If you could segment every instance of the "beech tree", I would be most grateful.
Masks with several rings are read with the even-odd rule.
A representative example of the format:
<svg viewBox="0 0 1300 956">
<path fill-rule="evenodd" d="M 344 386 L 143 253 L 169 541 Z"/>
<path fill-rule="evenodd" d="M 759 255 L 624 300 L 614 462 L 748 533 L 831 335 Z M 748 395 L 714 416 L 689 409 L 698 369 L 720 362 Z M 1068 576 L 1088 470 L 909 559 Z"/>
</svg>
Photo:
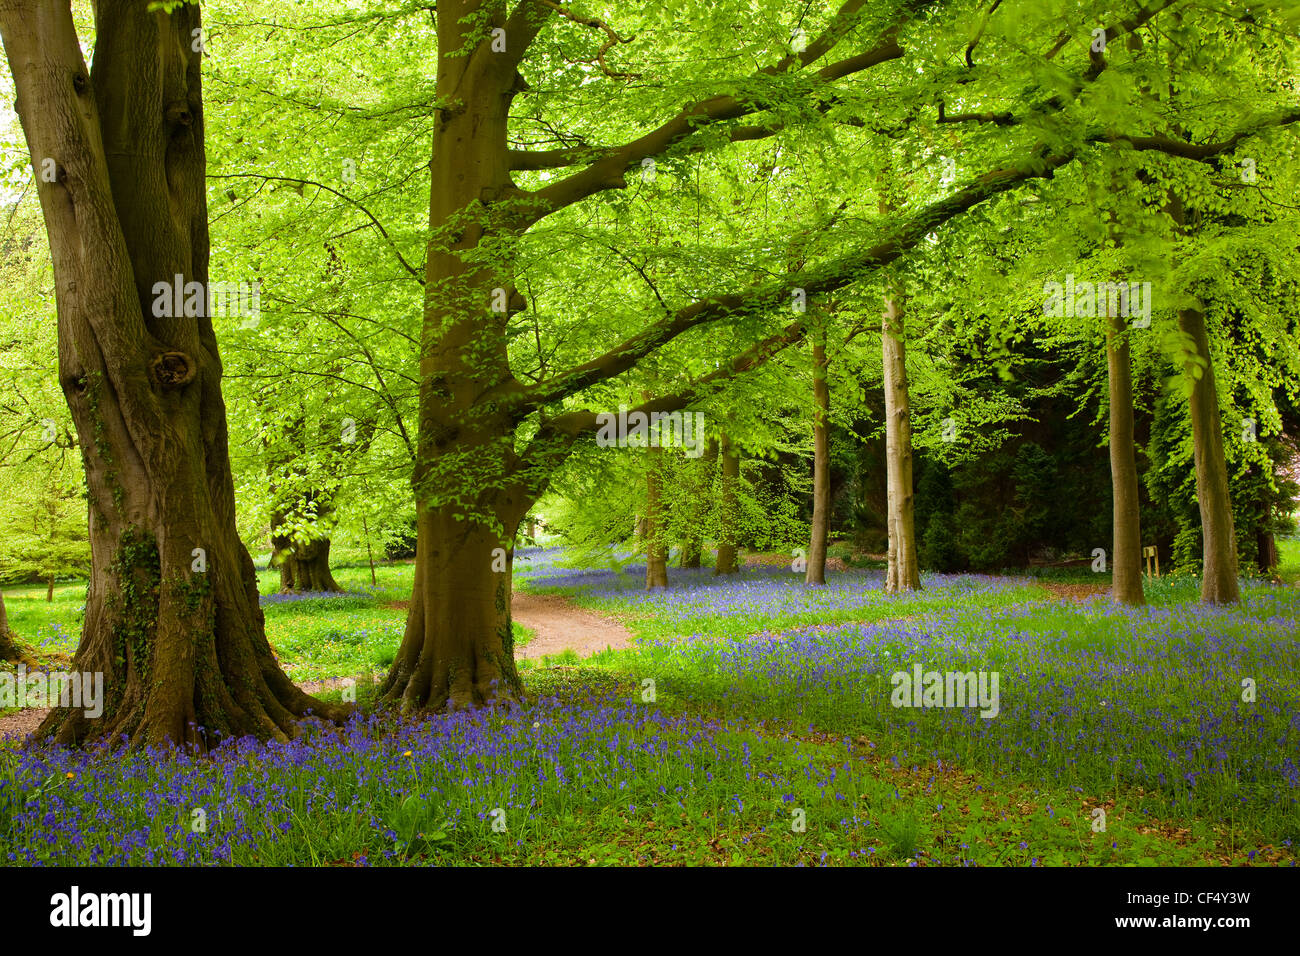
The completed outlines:
<svg viewBox="0 0 1300 956">
<path fill-rule="evenodd" d="M 107 705 L 103 719 L 93 723 L 78 709 L 54 709 L 39 731 L 64 743 L 126 735 L 133 741 L 183 741 L 205 747 L 221 734 L 286 738 L 309 710 L 340 717 L 345 708 L 317 703 L 297 689 L 276 664 L 264 634 L 253 565 L 236 532 L 220 360 L 207 301 L 209 252 L 199 9 L 191 4 L 158 11 L 137 0 L 104 0 L 95 7 L 93 69 L 87 69 L 68 0 L 6 0 L 0 4 L 0 30 L 34 170 L 54 168 L 54 177 L 36 177 L 55 273 L 59 342 L 59 377 L 82 449 L 90 501 L 91 576 L 75 670 L 104 673 Z M 158 286 L 173 292 L 177 278 L 200 291 L 191 314 L 157 315 Z"/>
</svg>

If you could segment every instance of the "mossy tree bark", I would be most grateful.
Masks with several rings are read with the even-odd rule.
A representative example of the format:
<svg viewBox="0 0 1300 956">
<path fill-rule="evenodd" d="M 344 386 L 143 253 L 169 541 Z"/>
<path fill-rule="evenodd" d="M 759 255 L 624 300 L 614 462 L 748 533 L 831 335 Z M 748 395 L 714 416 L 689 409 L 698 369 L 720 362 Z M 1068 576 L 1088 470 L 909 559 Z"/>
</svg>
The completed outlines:
<svg viewBox="0 0 1300 956">
<path fill-rule="evenodd" d="M 333 577 L 330 565 L 331 538 L 321 537 L 305 543 L 296 542 L 288 538 L 273 538 L 273 544 L 278 546 L 278 555 L 275 559 L 279 565 L 282 592 L 339 592 L 343 590 Z"/>
<path fill-rule="evenodd" d="M 94 70 L 87 72 L 67 0 L 0 0 L 0 30 L 17 91 L 17 108 L 35 167 L 53 159 L 55 181 L 37 180 L 54 265 L 61 383 L 79 436 L 87 479 L 92 562 L 82 636 L 72 667 L 104 674 L 106 701 L 102 719 L 88 719 L 80 709 L 54 709 L 38 732 L 66 744 L 125 735 L 134 743 L 186 742 L 207 747 L 220 735 L 286 739 L 307 710 L 341 718 L 348 709 L 314 701 L 298 690 L 276 664 L 265 635 L 252 562 L 237 535 L 218 349 L 204 290 L 191 315 L 154 315 L 155 283 L 196 283 L 208 289 L 208 240 L 200 53 L 193 49 L 193 31 L 200 29 L 199 7 L 186 4 L 170 15 L 129 0 L 102 0 L 97 4 Z"/>
</svg>

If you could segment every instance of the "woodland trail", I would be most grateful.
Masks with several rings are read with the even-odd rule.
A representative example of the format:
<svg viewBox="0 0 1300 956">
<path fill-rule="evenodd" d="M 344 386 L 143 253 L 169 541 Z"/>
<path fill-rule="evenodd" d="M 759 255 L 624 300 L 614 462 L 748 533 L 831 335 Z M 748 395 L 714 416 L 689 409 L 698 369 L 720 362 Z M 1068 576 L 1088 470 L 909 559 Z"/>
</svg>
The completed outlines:
<svg viewBox="0 0 1300 956">
<path fill-rule="evenodd" d="M 516 590 L 512 598 L 512 615 L 514 620 L 535 632 L 533 639 L 525 646 L 517 650 L 516 657 L 534 659 L 571 649 L 582 658 L 609 648 L 618 649 L 631 647 L 633 634 L 625 627 L 616 621 L 578 607 L 563 596 L 529 593 Z"/>
</svg>

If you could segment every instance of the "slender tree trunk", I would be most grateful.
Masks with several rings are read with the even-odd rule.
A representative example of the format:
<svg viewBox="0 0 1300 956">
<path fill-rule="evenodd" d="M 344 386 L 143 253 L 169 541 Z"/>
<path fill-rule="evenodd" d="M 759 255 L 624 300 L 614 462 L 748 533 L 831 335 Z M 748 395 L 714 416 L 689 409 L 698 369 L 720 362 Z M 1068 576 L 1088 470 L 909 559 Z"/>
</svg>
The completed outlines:
<svg viewBox="0 0 1300 956">
<path fill-rule="evenodd" d="M 667 556 L 664 541 L 661 461 L 662 449 L 652 441 L 647 449 L 647 490 L 645 550 L 646 554 L 646 590 L 667 587 Z"/>
<path fill-rule="evenodd" d="M 907 377 L 903 295 L 895 289 L 886 297 L 882 323 L 882 360 L 884 375 L 886 434 L 886 464 L 888 495 L 887 522 L 889 537 L 889 569 L 886 586 L 888 592 L 919 590 L 919 564 L 915 537 L 912 440 L 910 418 L 909 389 Z"/>
<path fill-rule="evenodd" d="M 814 406 L 813 421 L 814 443 L 813 507 L 811 531 L 807 559 L 805 582 L 809 584 L 825 584 L 829 518 L 831 502 L 829 456 L 829 414 L 830 400 L 827 376 L 828 361 L 825 342 L 825 329 L 821 328 L 812 346 L 813 362 L 813 390 Z"/>
<path fill-rule="evenodd" d="M 720 521 L 720 536 L 714 575 L 734 574 L 739 570 L 737 558 L 738 490 L 740 459 L 738 451 L 728 436 L 722 435 L 720 453 L 722 462 L 721 473 L 721 490 L 719 499 Z"/>
<path fill-rule="evenodd" d="M 208 248 L 200 53 L 191 44 L 200 23 L 198 6 L 180 6 L 170 16 L 133 0 L 98 0 L 93 74 L 87 72 L 67 0 L 0 0 L 0 28 L 17 93 L 17 107 L 35 167 L 55 161 L 55 182 L 37 181 L 54 263 L 61 384 L 77 429 L 87 479 L 92 570 L 75 670 L 104 673 L 106 705 L 102 719 L 90 719 L 78 708 L 53 710 L 37 732 L 65 743 L 127 735 L 132 742 L 184 741 L 205 747 L 219 735 L 287 739 L 306 710 L 341 718 L 349 708 L 312 701 L 279 670 L 265 637 L 252 562 L 237 535 L 218 351 L 207 302 Z M 176 298 L 194 306 L 176 315 Z"/>
<path fill-rule="evenodd" d="M 711 437 L 707 442 L 702 458 L 689 464 L 691 488 L 690 502 L 691 514 L 690 526 L 682 546 L 680 568 L 700 568 L 702 564 L 703 546 L 703 530 L 709 509 L 714 475 L 717 469 L 718 441 Z"/>
<path fill-rule="evenodd" d="M 1239 601 L 1237 544 L 1230 498 L 1228 475 L 1222 439 L 1222 427 L 1211 352 L 1203 313 L 1193 309 L 1183 309 L 1178 312 L 1178 327 L 1189 339 L 1196 355 L 1204 364 L 1191 360 L 1185 365 L 1184 372 L 1192 381 L 1190 402 L 1197 494 L 1202 526 L 1203 546 L 1203 576 L 1201 600 L 1207 603 L 1235 603 Z"/>
<path fill-rule="evenodd" d="M 1138 475 L 1135 456 L 1130 351 L 1123 317 L 1108 317 L 1107 336 L 1107 353 L 1109 400 L 1109 454 L 1112 482 L 1113 519 L 1112 566 L 1112 596 L 1115 601 L 1136 607 L 1145 603 L 1143 587 Z"/>
<path fill-rule="evenodd" d="M 365 537 L 369 567 L 372 579 L 372 587 L 377 587 L 377 580 L 375 568 L 375 564 L 368 527 L 368 520 L 363 516 L 363 533 Z"/>
<path fill-rule="evenodd" d="M 1178 313 L 1178 326 L 1192 348 L 1182 370 L 1190 384 L 1190 405 L 1197 495 L 1202 527 L 1203 549 L 1203 575 L 1201 601 L 1214 604 L 1239 602 L 1237 544 L 1232 511 L 1227 467 L 1223 446 L 1223 434 L 1212 355 L 1203 313 L 1195 309 L 1181 309 Z M 1191 231 L 1199 225 L 1199 216 L 1194 210 L 1189 214 L 1180 197 L 1171 190 L 1167 211 L 1180 230 Z"/>
</svg>

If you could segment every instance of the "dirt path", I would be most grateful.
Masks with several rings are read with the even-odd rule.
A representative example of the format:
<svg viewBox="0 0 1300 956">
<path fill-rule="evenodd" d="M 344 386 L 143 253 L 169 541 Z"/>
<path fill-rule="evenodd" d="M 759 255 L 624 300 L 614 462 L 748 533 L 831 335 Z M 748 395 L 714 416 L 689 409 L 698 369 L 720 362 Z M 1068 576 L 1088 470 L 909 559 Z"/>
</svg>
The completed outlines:
<svg viewBox="0 0 1300 956">
<path fill-rule="evenodd" d="M 536 636 L 524 647 L 517 650 L 516 657 L 533 659 L 571 649 L 581 657 L 586 657 L 610 647 L 619 649 L 631 646 L 632 635 L 622 624 L 578 607 L 564 597 L 557 595 L 541 595 L 515 591 L 512 598 L 512 615 L 514 620 L 534 631 Z"/>
<path fill-rule="evenodd" d="M 1080 602 L 1096 596 L 1109 594 L 1110 590 L 1108 586 L 1084 584 L 1052 582 L 1040 580 L 1036 582 L 1048 590 L 1059 599 Z"/>
</svg>

